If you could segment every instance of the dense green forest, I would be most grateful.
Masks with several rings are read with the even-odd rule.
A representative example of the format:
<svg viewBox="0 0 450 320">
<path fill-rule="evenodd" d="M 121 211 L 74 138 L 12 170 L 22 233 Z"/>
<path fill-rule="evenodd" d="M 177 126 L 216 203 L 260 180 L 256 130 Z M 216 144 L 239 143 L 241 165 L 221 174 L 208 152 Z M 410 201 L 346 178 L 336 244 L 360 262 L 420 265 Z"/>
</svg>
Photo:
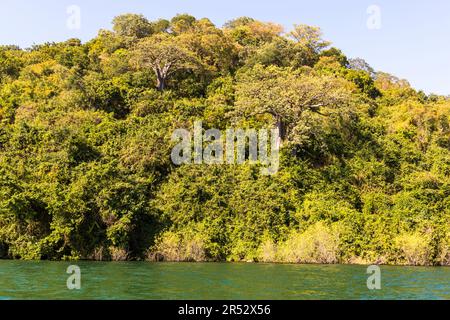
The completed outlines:
<svg viewBox="0 0 450 320">
<path fill-rule="evenodd" d="M 219 29 L 209 20 L 182 14 L 170 20 L 149 21 L 141 15 L 126 14 L 113 19 L 113 30 L 101 30 L 95 38 L 85 43 L 75 38 L 59 43 L 47 43 L 24 49 L 14 46 L 0 46 L 0 257 L 14 259 L 72 259 L 182 261 L 242 261 L 308 263 L 368 263 L 430 265 L 450 265 L 450 100 L 446 97 L 425 94 L 412 88 L 407 81 L 383 72 L 375 72 L 362 58 L 350 59 L 324 39 L 319 28 L 300 24 L 287 31 L 276 23 L 267 23 L 244 17 L 232 20 Z M 259 164 L 228 165 L 173 165 L 170 156 L 173 146 L 172 133 L 179 128 L 192 128 L 195 120 L 202 120 L 204 128 L 271 128 L 282 123 L 282 145 L 279 172 L 271 176 L 260 175 Z"/>
</svg>

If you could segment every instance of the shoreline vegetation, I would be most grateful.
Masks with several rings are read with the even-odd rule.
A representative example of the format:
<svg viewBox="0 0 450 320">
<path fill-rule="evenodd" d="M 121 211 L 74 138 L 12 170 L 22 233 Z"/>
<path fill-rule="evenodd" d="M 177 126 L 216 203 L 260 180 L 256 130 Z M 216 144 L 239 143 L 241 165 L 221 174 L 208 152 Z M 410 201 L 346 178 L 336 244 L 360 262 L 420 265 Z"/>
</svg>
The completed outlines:
<svg viewBox="0 0 450 320">
<path fill-rule="evenodd" d="M 227 262 L 251 262 L 274 263 L 303 264 L 319 264 L 384 265 L 429 266 L 432 252 L 429 251 L 429 240 L 417 234 L 413 235 L 402 235 L 394 238 L 397 255 L 397 260 L 393 260 L 388 257 L 378 256 L 374 253 L 365 257 L 353 257 L 343 258 L 343 250 L 339 248 L 339 229 L 327 227 L 325 223 L 319 222 L 302 233 L 296 231 L 292 232 L 285 242 L 277 244 L 269 238 L 263 241 L 249 260 L 231 260 Z M 207 253 L 201 240 L 195 239 L 184 241 L 175 234 L 167 234 L 148 255 L 146 261 L 191 262 L 218 262 L 207 259 Z M 450 265 L 446 259 L 449 253 L 446 247 L 439 258 L 443 263 L 437 265 L 446 266 Z"/>
<path fill-rule="evenodd" d="M 206 18 L 198 19 L 188 14 L 152 21 L 138 14 L 124 14 L 113 19 L 113 30 L 100 30 L 97 36 L 86 43 L 74 38 L 64 42 L 39 44 L 27 49 L 12 46 L 0 46 L 0 258 L 29 260 L 176 261 L 225 261 L 338 264 L 369 264 L 439 266 L 450 266 L 450 98 L 416 91 L 407 81 L 384 72 L 375 71 L 361 57 L 352 59 L 323 39 L 320 28 L 300 24 L 287 31 L 279 24 L 240 17 L 219 28 Z M 171 160 L 171 152 L 176 144 L 171 138 L 176 129 L 192 131 L 195 121 L 202 121 L 202 130 L 215 129 L 225 133 L 228 128 L 256 129 L 276 129 L 279 134 L 280 160 L 278 172 L 270 177 L 261 174 L 262 163 L 174 165 Z"/>
</svg>

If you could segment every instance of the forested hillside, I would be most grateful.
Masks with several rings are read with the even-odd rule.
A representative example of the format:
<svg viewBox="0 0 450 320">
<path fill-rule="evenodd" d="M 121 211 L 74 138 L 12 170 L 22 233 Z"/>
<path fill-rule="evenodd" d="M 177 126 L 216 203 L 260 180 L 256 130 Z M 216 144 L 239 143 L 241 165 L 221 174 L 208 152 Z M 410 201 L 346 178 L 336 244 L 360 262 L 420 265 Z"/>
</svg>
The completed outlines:
<svg viewBox="0 0 450 320">
<path fill-rule="evenodd" d="M 323 39 L 319 28 L 299 24 L 286 31 L 279 24 L 262 22 L 245 17 L 232 20 L 219 29 L 206 18 L 198 19 L 186 14 L 167 20 L 149 21 L 141 15 L 127 14 L 114 18 L 112 30 L 101 30 L 96 38 L 82 44 L 78 39 L 36 45 L 28 49 L 0 46 L 0 257 L 16 259 L 67 259 L 197 261 L 241 261 L 315 263 L 372 263 L 430 265 L 450 265 L 450 99 L 417 91 L 406 82 L 387 73 L 375 72 L 363 59 L 351 59 Z M 173 147 L 172 134 L 178 128 L 192 129 L 195 120 L 201 120 L 204 128 L 282 128 L 281 161 L 278 174 L 261 176 L 258 164 L 230 165 L 173 165 L 170 156 Z"/>
</svg>

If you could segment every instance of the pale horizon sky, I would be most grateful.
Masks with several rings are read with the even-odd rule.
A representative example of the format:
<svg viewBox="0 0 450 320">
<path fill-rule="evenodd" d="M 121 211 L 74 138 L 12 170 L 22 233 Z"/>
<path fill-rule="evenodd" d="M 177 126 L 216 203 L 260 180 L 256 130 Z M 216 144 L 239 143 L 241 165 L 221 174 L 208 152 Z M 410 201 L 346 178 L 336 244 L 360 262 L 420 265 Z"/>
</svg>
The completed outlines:
<svg viewBox="0 0 450 320">
<path fill-rule="evenodd" d="M 126 1 L 112 0 L 43 0 L 39 1 L 27 0 L 0 0 L 0 45 L 15 44 L 25 48 L 34 44 L 63 41 L 74 37 L 87 41 L 96 36 L 99 29 L 110 29 L 113 17 L 125 13 L 141 13 L 151 20 L 162 18 L 169 19 L 179 13 L 190 13 L 198 18 L 207 17 L 218 26 L 222 26 L 226 21 L 242 16 L 249 16 L 259 20 L 275 22 L 283 25 L 288 31 L 293 25 L 302 23 L 322 27 L 325 39 L 330 41 L 350 58 L 360 57 L 366 60 L 375 70 L 384 71 L 408 80 L 415 89 L 423 90 L 427 93 L 450 94 L 450 1 L 444 0 L 343 0 L 339 1 L 323 0 L 271 0 L 230 0 L 224 1 L 190 0 L 130 0 Z M 80 29 L 72 30 L 67 27 L 68 14 L 66 9 L 73 4 L 81 9 L 81 20 Z M 374 5 L 380 9 L 380 29 L 369 29 L 366 23 L 371 16 L 366 10 Z"/>
</svg>

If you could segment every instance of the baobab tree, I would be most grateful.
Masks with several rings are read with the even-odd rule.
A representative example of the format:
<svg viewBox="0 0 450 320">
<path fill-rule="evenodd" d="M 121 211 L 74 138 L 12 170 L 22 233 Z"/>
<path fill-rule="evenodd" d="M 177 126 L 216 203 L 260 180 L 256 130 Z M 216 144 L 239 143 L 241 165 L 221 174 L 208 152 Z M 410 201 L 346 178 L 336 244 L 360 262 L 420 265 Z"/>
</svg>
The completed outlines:
<svg viewBox="0 0 450 320">
<path fill-rule="evenodd" d="M 350 98 L 350 90 L 352 85 L 344 80 L 331 76 L 322 76 L 311 74 L 303 74 L 290 68 L 281 68 L 273 66 L 267 68 L 257 64 L 253 69 L 247 71 L 239 76 L 239 80 L 236 86 L 236 112 L 240 115 L 246 117 L 268 114 L 272 116 L 279 135 L 279 148 L 283 141 L 288 139 L 294 128 L 303 124 L 305 120 L 303 115 L 307 111 L 326 116 L 327 111 L 338 108 L 348 103 Z"/>
<path fill-rule="evenodd" d="M 134 65 L 140 69 L 144 69 L 149 68 L 153 70 L 156 76 L 158 90 L 162 91 L 166 88 L 167 80 L 172 74 L 180 70 L 187 69 L 193 69 L 196 65 L 196 58 L 193 53 L 186 48 L 181 42 L 177 42 L 177 37 L 167 34 L 160 34 L 144 39 L 138 43 L 134 51 L 132 60 Z"/>
</svg>

